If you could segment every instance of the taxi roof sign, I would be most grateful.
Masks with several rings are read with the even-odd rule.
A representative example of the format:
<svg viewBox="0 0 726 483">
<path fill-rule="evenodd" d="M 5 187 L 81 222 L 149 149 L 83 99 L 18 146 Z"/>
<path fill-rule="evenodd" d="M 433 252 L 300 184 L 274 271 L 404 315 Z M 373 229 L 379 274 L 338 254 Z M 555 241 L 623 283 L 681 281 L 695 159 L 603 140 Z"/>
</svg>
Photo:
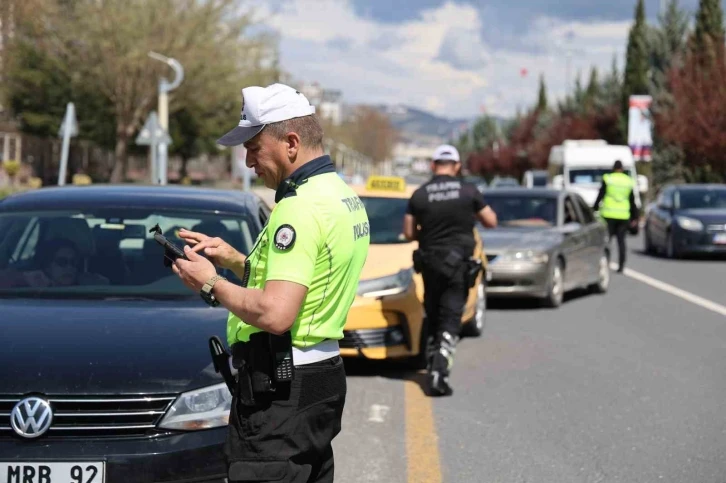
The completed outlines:
<svg viewBox="0 0 726 483">
<path fill-rule="evenodd" d="M 385 191 L 391 191 L 404 192 L 406 188 L 406 183 L 404 178 L 391 176 L 370 176 L 367 181 L 366 187 L 368 190 Z"/>
</svg>

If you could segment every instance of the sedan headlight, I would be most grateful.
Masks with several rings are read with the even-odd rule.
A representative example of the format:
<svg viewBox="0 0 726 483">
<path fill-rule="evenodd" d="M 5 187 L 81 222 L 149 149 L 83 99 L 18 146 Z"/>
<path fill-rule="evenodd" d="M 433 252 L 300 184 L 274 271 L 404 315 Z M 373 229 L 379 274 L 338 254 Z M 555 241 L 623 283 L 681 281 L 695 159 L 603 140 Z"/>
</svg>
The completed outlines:
<svg viewBox="0 0 726 483">
<path fill-rule="evenodd" d="M 675 218 L 677 222 L 680 227 L 686 230 L 693 231 L 699 231 L 703 230 L 704 226 L 702 222 L 696 219 L 684 216 L 676 216 Z"/>
<path fill-rule="evenodd" d="M 405 292 L 413 281 L 413 269 L 409 269 L 402 270 L 395 274 L 379 278 L 364 280 L 360 280 L 357 292 L 359 296 L 368 297 L 379 297 L 399 294 Z"/>
<path fill-rule="evenodd" d="M 159 424 L 159 428 L 190 431 L 227 426 L 231 407 L 232 396 L 226 384 L 222 383 L 181 394 L 167 412 Z"/>
<path fill-rule="evenodd" d="M 495 258 L 495 263 L 504 262 L 524 262 L 540 264 L 544 264 L 548 262 L 549 258 L 548 254 L 532 250 L 523 250 L 517 251 L 507 252 Z"/>
</svg>

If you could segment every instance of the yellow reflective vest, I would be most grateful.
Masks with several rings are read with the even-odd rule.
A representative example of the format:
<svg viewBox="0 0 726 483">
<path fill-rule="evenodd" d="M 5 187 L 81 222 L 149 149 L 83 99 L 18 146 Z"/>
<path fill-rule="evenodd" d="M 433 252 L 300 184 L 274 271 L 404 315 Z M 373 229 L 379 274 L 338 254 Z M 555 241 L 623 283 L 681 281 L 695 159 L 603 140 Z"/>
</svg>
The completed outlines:
<svg viewBox="0 0 726 483">
<path fill-rule="evenodd" d="M 630 219 L 630 197 L 634 184 L 632 179 L 628 174 L 617 172 L 603 175 L 603 180 L 606 184 L 606 190 L 603 201 L 600 208 L 600 216 L 609 219 L 626 220 Z"/>
</svg>

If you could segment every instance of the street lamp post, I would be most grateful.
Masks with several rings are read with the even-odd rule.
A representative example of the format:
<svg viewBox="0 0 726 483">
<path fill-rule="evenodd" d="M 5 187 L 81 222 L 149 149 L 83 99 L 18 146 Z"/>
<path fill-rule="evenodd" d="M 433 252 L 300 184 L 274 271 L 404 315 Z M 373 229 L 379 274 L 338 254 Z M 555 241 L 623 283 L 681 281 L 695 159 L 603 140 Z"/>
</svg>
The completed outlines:
<svg viewBox="0 0 726 483">
<path fill-rule="evenodd" d="M 184 70 L 181 64 L 176 60 L 152 51 L 147 55 L 156 60 L 163 62 L 173 69 L 176 75 L 174 80 L 170 83 L 164 76 L 160 79 L 158 91 L 158 102 L 159 122 L 163 130 L 168 132 L 169 113 L 168 106 L 168 93 L 179 86 L 184 78 Z M 168 147 L 166 143 L 160 142 L 158 149 L 157 163 L 151 163 L 156 165 L 152 166 L 152 183 L 157 183 L 163 185 L 167 185 L 168 165 Z"/>
</svg>

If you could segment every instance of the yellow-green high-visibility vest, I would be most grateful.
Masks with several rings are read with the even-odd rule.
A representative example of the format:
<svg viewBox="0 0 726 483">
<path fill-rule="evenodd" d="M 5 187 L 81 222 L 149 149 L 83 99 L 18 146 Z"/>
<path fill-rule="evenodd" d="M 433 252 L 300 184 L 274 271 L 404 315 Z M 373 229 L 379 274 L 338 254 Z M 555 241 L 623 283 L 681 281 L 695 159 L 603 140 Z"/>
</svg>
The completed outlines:
<svg viewBox="0 0 726 483">
<path fill-rule="evenodd" d="M 603 180 L 606 184 L 606 190 L 604 198 L 600 208 L 600 216 L 610 219 L 627 220 L 630 218 L 630 195 L 633 189 L 634 183 L 631 177 L 625 173 L 615 172 L 603 176 Z"/>
</svg>

